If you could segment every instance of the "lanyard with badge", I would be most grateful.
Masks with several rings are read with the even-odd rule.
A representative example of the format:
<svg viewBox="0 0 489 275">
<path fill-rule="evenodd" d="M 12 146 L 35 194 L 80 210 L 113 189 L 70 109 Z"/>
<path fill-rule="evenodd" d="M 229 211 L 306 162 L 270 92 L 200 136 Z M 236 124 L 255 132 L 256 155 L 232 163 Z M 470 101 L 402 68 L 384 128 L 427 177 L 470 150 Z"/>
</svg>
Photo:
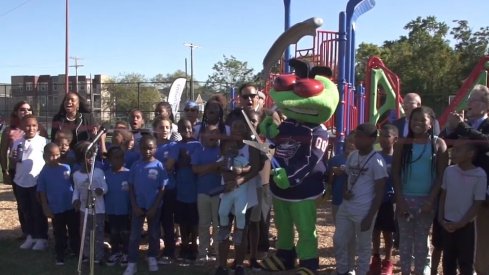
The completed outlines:
<svg viewBox="0 0 489 275">
<path fill-rule="evenodd" d="M 358 172 L 351 174 L 355 177 L 354 178 L 351 182 L 349 180 L 348 183 L 348 190 L 345 197 L 347 200 L 352 198 L 353 196 L 352 190 L 354 186 L 357 182 L 359 178 L 366 166 L 369 162 L 372 157 L 378 153 L 375 151 L 371 153 L 370 154 L 366 160 L 358 171 Z M 360 167 L 359 163 L 360 163 L 359 157 L 360 158 L 359 153 L 358 155 L 358 163 L 357 167 Z"/>
</svg>

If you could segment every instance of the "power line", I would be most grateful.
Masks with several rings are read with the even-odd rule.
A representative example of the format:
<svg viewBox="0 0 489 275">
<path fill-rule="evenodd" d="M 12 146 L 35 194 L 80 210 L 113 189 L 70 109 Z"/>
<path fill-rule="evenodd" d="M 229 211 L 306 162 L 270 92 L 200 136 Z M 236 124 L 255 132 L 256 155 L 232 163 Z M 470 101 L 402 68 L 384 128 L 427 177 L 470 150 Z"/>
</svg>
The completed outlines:
<svg viewBox="0 0 489 275">
<path fill-rule="evenodd" d="M 70 59 L 74 60 L 75 65 L 71 65 L 68 67 L 74 67 L 75 69 L 75 90 L 78 94 L 78 69 L 79 67 L 83 67 L 84 65 L 78 63 L 79 60 L 83 60 L 82 58 L 76 57 L 70 57 Z"/>
<path fill-rule="evenodd" d="M 3 17 L 7 15 L 20 8 L 26 4 L 34 0 L 27 0 L 23 2 L 9 10 L 8 10 L 5 12 L 1 14 L 0 13 L 0 17 Z"/>
</svg>

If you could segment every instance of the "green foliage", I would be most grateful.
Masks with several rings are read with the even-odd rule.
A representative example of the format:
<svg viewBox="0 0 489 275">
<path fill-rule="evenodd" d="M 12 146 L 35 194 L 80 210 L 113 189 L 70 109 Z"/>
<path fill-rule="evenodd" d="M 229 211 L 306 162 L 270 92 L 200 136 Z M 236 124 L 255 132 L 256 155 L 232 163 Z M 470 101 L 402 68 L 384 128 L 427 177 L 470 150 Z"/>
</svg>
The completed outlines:
<svg viewBox="0 0 489 275">
<path fill-rule="evenodd" d="M 248 63 L 241 61 L 237 59 L 233 56 L 228 57 L 225 55 L 223 55 L 223 61 L 218 61 L 212 68 L 213 72 L 208 78 L 206 82 L 205 87 L 214 92 L 228 92 L 231 87 L 237 87 L 244 83 L 248 82 L 252 82 L 255 80 L 255 76 L 253 73 L 253 69 L 248 68 Z"/>
<path fill-rule="evenodd" d="M 148 83 L 144 75 L 135 73 L 129 73 L 131 74 L 120 75 L 116 78 L 112 79 L 109 83 L 106 84 L 106 88 L 109 92 L 110 96 L 110 101 L 113 105 L 112 111 L 115 112 L 117 117 L 125 117 L 131 109 L 137 108 L 143 111 L 146 120 L 148 121 L 149 115 L 154 109 L 155 105 L 162 100 L 161 95 L 157 88 L 152 83 Z"/>
<path fill-rule="evenodd" d="M 440 22 L 433 15 L 425 18 L 418 17 L 406 24 L 404 28 L 407 32 L 407 36 L 400 36 L 397 40 L 385 41 L 382 46 L 371 44 L 360 44 L 357 53 L 357 79 L 363 80 L 367 61 L 369 57 L 376 55 L 380 56 L 388 67 L 400 77 L 401 81 L 402 93 L 417 92 L 423 96 L 423 104 L 433 107 L 438 114 L 448 105 L 448 95 L 455 94 L 465 78 L 469 75 L 475 65 L 482 56 L 488 53 L 489 37 L 489 27 L 480 28 L 478 32 L 472 32 L 466 20 L 455 20 L 456 26 L 450 29 L 446 23 Z M 454 47 L 450 43 L 449 34 L 453 36 Z"/>
</svg>

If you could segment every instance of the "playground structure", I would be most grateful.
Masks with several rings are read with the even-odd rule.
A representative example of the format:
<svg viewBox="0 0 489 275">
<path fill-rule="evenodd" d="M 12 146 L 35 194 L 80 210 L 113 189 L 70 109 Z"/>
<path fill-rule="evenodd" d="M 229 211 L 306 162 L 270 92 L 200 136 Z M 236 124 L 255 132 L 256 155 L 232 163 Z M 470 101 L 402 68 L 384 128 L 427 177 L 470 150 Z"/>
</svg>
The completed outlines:
<svg viewBox="0 0 489 275">
<path fill-rule="evenodd" d="M 355 25 L 358 18 L 375 6 L 375 0 L 352 0 L 348 1 L 345 12 L 339 12 L 339 32 L 331 31 L 315 30 L 322 25 L 322 18 L 312 18 L 289 27 L 289 22 L 290 0 L 284 0 L 285 10 L 285 31 L 277 40 L 267 54 L 263 61 L 264 75 L 267 79 L 265 87 L 266 94 L 270 90 L 277 75 L 289 72 L 288 63 L 290 47 L 292 51 L 292 57 L 308 61 L 312 66 L 328 66 L 334 71 L 333 80 L 337 83 L 340 96 L 340 102 L 334 116 L 324 124 L 336 137 L 335 151 L 338 152 L 342 149 L 345 136 L 359 124 L 366 122 L 382 124 L 389 120 L 397 119 L 403 114 L 402 105 L 402 96 L 400 90 L 400 79 L 396 74 L 386 67 L 380 58 L 375 56 L 370 58 L 367 62 L 365 80 L 355 87 L 355 54 L 356 50 L 355 41 Z M 470 90 L 477 84 L 487 85 L 489 81 L 489 56 L 484 56 L 479 62 L 439 118 L 440 126 L 444 127 L 450 112 L 463 110 Z M 303 36 L 312 36 L 312 47 L 301 48 L 298 43 Z M 274 66 L 278 66 L 279 73 L 274 74 L 269 71 Z M 268 96 L 268 105 L 273 104 Z"/>
</svg>

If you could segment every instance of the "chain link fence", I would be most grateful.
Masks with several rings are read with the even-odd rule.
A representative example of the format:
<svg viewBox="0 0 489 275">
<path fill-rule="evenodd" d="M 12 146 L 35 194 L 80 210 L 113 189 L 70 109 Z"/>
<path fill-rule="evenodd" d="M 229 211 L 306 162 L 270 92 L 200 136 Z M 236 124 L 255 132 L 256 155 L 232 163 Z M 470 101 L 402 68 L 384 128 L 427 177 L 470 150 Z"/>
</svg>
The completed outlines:
<svg viewBox="0 0 489 275">
<path fill-rule="evenodd" d="M 136 82 L 132 83 L 78 83 L 78 93 L 82 96 L 92 112 L 93 117 L 101 123 L 109 127 L 119 120 L 128 120 L 129 111 L 133 109 L 141 110 L 146 121 L 146 127 L 150 127 L 150 122 L 154 117 L 154 111 L 156 104 L 167 99 L 172 82 Z M 44 125 L 47 129 L 51 129 L 51 121 L 53 117 L 59 110 L 65 95 L 65 89 L 64 84 L 43 84 L 31 85 L 23 83 L 18 85 L 6 84 L 0 85 L 0 120 L 7 125 L 15 104 L 20 101 L 27 101 L 31 106 L 40 123 Z M 215 93 L 204 86 L 205 82 L 196 82 L 194 84 L 194 96 L 202 111 L 206 100 Z M 188 82 L 182 95 L 178 113 L 173 115 L 178 119 L 186 102 L 193 97 Z M 230 100 L 231 96 L 230 88 L 226 91 L 219 91 Z M 69 90 L 74 92 L 76 87 L 69 86 Z M 233 87 L 228 83 L 224 83 L 224 87 Z"/>
</svg>

